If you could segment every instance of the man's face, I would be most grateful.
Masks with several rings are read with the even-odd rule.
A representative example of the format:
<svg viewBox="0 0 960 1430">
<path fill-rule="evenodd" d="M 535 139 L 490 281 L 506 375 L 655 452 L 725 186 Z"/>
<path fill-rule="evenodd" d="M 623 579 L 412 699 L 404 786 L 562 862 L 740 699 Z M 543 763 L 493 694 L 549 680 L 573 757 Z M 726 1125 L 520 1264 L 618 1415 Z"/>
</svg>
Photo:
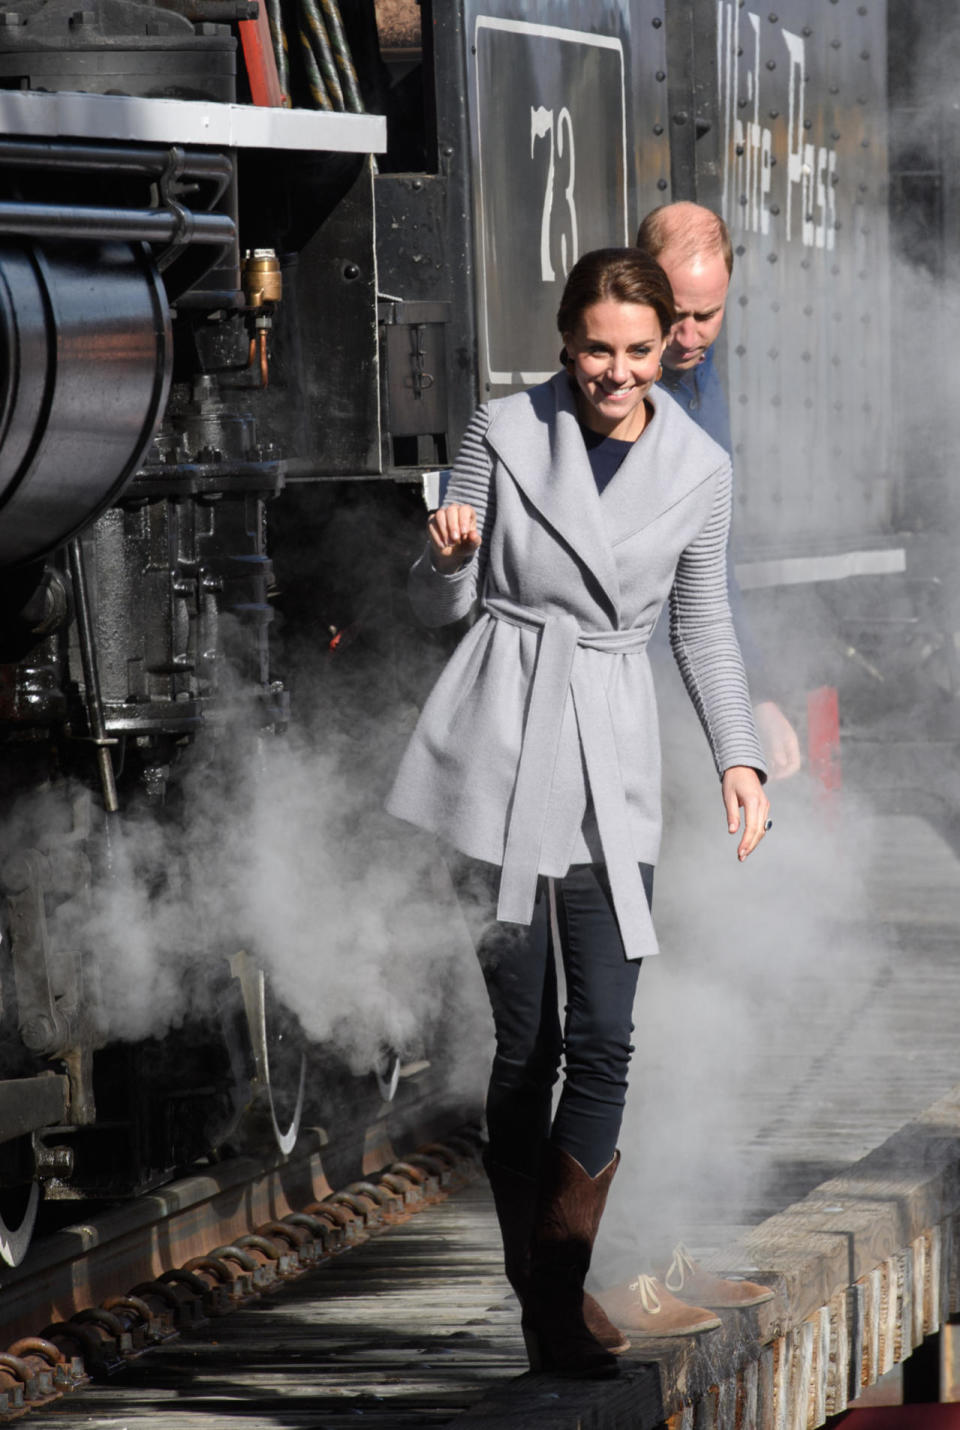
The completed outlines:
<svg viewBox="0 0 960 1430">
<path fill-rule="evenodd" d="M 729 283 L 729 277 L 722 255 L 718 253 L 685 262 L 672 254 L 668 246 L 657 258 L 671 284 L 678 316 L 663 354 L 663 364 L 671 369 L 683 371 L 693 369 L 702 361 L 706 351 L 716 339 L 722 326 Z"/>
</svg>

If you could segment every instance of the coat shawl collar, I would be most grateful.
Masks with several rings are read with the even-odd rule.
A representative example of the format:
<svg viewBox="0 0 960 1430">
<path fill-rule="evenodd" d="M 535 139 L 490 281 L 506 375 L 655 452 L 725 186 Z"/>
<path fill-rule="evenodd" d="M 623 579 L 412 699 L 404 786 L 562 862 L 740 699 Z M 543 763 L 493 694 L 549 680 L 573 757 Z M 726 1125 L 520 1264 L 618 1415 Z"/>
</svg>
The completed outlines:
<svg viewBox="0 0 960 1430">
<path fill-rule="evenodd" d="M 499 403 L 485 437 L 509 470 L 522 492 L 595 577 L 619 622 L 620 592 L 614 548 L 646 527 L 712 475 L 726 461 L 725 454 L 693 424 L 661 388 L 650 394 L 656 414 L 600 498 L 597 492 L 580 429 L 569 377 L 561 371 L 546 383 Z"/>
<path fill-rule="evenodd" d="M 673 398 L 657 385 L 648 396 L 655 414 L 606 488 L 600 504 L 608 541 L 614 547 L 636 535 L 685 498 L 728 463 L 728 455 L 685 414 Z"/>
</svg>

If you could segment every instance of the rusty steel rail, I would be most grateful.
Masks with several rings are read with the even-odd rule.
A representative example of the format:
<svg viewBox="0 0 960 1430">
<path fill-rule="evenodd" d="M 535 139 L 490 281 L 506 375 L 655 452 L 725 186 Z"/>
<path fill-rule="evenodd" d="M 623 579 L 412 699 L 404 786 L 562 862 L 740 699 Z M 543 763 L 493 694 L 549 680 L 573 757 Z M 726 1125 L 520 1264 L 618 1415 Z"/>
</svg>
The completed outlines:
<svg viewBox="0 0 960 1430">
<path fill-rule="evenodd" d="M 399 1160 L 394 1158 L 369 1175 L 336 1191 L 329 1186 L 319 1154 L 261 1165 L 246 1157 L 168 1186 L 88 1224 L 66 1229 L 35 1246 L 22 1265 L 4 1276 L 0 1294 L 0 1345 L 9 1344 L 0 1355 L 0 1424 L 8 1424 L 95 1379 L 111 1376 L 149 1349 L 260 1296 L 268 1288 L 313 1270 L 372 1234 L 445 1197 L 480 1173 L 481 1135 L 476 1127 L 468 1126 Z"/>
</svg>

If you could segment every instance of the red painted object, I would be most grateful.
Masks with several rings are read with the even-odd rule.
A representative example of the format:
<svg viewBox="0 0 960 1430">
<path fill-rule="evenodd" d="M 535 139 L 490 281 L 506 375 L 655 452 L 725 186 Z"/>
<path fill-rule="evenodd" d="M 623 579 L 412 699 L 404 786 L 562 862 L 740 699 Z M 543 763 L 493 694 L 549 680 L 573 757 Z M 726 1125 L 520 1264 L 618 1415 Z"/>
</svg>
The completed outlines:
<svg viewBox="0 0 960 1430">
<path fill-rule="evenodd" d="M 809 692 L 807 700 L 808 750 L 809 769 L 828 799 L 840 790 L 842 783 L 840 751 L 839 714 L 837 690 L 833 687 L 824 686 Z"/>
<path fill-rule="evenodd" d="M 238 26 L 251 93 L 254 105 L 266 107 L 289 107 L 289 96 L 282 95 L 266 9 L 265 0 L 260 0 L 257 20 L 241 21 Z"/>
<path fill-rule="evenodd" d="M 960 1430 L 960 1404 L 922 1404 L 916 1405 L 878 1407 L 860 1410 L 853 1409 L 833 1422 L 837 1430 Z"/>
</svg>

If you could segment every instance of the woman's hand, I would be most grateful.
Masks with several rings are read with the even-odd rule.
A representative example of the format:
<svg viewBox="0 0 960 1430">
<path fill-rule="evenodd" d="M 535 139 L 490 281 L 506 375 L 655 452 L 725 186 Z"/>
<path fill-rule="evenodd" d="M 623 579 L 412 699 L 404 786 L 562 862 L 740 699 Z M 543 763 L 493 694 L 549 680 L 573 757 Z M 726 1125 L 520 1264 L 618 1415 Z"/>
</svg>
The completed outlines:
<svg viewBox="0 0 960 1430">
<path fill-rule="evenodd" d="M 454 573 L 472 556 L 481 543 L 474 509 L 468 505 L 450 505 L 432 512 L 428 520 L 428 534 L 431 545 L 432 561 L 435 569 L 446 574 Z"/>
<path fill-rule="evenodd" d="M 722 776 L 722 794 L 728 821 L 728 829 L 731 834 L 738 833 L 740 826 L 740 808 L 744 813 L 744 830 L 737 850 L 738 858 L 741 862 L 753 851 L 764 836 L 770 806 L 755 768 L 744 766 L 735 766 L 727 769 Z"/>
</svg>

